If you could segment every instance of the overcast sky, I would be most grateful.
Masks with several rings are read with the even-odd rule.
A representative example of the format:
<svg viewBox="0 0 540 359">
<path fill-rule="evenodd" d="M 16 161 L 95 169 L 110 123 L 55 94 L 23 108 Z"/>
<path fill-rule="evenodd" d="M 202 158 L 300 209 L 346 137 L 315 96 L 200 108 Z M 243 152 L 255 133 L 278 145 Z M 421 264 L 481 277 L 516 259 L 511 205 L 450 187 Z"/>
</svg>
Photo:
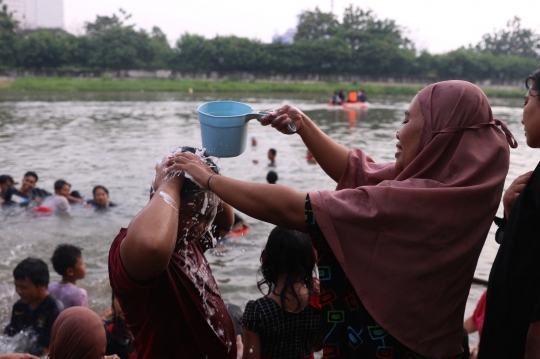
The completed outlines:
<svg viewBox="0 0 540 359">
<path fill-rule="evenodd" d="M 305 10 L 312 10 L 317 6 L 324 12 L 331 11 L 332 0 L 190 0 L 93 0 L 89 1 L 73 0 L 64 0 L 64 19 L 66 30 L 76 33 L 82 33 L 84 22 L 94 20 L 96 15 L 110 15 L 121 8 L 132 14 L 131 23 L 148 30 L 157 25 L 167 34 L 169 41 L 174 42 L 185 32 L 203 35 L 209 39 L 219 35 L 234 35 L 269 42 L 275 34 L 283 34 L 287 29 L 296 27 L 298 14 Z M 514 1 L 486 0 L 355 0 L 333 0 L 333 11 L 341 21 L 344 8 L 350 4 L 374 11 L 379 18 L 389 18 L 408 29 L 407 36 L 413 40 L 419 49 L 426 49 L 433 53 L 440 53 L 455 49 L 463 45 L 475 44 L 481 40 L 482 35 L 505 26 L 507 21 L 517 15 L 522 19 L 522 26 L 539 30 L 538 9 L 534 2 L 521 0 Z"/>
</svg>

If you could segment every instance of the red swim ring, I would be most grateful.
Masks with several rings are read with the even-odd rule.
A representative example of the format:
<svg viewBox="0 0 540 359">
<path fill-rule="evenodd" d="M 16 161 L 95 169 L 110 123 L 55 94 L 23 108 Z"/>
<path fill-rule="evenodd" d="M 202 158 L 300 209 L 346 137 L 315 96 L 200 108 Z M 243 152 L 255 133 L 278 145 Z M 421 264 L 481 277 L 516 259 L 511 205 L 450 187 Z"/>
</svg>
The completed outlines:
<svg viewBox="0 0 540 359">
<path fill-rule="evenodd" d="M 243 227 L 242 229 L 237 231 L 228 233 L 226 236 L 227 237 L 234 237 L 244 235 L 248 233 L 249 232 L 249 228 L 247 227 Z"/>
<path fill-rule="evenodd" d="M 52 208 L 45 206 L 39 206 L 35 208 L 34 207 L 33 212 L 42 213 L 51 213 L 53 212 Z"/>
</svg>

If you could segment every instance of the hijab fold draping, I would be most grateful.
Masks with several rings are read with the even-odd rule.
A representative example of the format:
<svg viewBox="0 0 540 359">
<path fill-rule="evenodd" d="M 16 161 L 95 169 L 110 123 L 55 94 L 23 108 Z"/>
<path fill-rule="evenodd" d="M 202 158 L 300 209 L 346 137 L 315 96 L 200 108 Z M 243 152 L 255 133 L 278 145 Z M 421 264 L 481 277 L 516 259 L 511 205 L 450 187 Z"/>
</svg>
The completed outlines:
<svg viewBox="0 0 540 359">
<path fill-rule="evenodd" d="M 452 127 L 446 128 L 440 131 L 433 131 L 434 134 L 456 132 L 469 129 L 477 129 L 485 126 L 489 126 L 494 125 L 499 126 L 505 135 L 507 139 L 509 146 L 513 148 L 517 148 L 518 144 L 513 135 L 507 127 L 505 123 L 498 119 L 495 119 L 489 122 L 482 123 L 467 127 Z"/>
<path fill-rule="evenodd" d="M 89 309 L 84 307 L 71 307 L 61 312 L 53 325 L 51 333 L 51 339 L 49 359 L 101 359 L 104 355 L 107 343 L 105 330 L 101 320 L 98 315 Z"/>
<path fill-rule="evenodd" d="M 384 329 L 406 346 L 424 356 L 443 358 L 461 353 L 462 324 L 466 302 L 477 261 L 500 201 L 509 165 L 509 143 L 513 148 L 517 145 L 513 136 L 500 120 L 494 119 L 487 99 L 483 92 L 473 84 L 462 81 L 447 81 L 431 85 L 419 92 L 418 97 L 425 121 L 421 136 L 419 154 L 400 174 L 391 163 L 377 164 L 361 150 L 350 150 L 348 165 L 341 177 L 335 191 L 322 191 L 309 194 L 316 219 L 332 250 L 367 310 Z"/>
</svg>

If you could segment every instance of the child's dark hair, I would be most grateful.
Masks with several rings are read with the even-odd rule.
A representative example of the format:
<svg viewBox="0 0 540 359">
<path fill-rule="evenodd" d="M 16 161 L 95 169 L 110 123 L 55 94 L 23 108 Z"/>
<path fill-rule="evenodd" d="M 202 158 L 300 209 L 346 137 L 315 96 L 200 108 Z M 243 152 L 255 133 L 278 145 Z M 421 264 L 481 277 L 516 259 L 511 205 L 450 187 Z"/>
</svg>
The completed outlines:
<svg viewBox="0 0 540 359">
<path fill-rule="evenodd" d="M 14 182 L 13 178 L 11 176 L 7 175 L 0 175 L 0 184 L 9 183 L 13 184 Z"/>
<path fill-rule="evenodd" d="M 59 275 L 64 276 L 68 268 L 74 268 L 78 258 L 82 256 L 81 248 L 68 244 L 62 244 L 57 246 L 52 256 L 51 261 L 55 270 Z"/>
<path fill-rule="evenodd" d="M 187 178 L 185 178 L 180 194 L 180 199 L 183 201 L 189 200 L 194 193 L 202 189 L 194 182 Z M 202 158 L 211 169 L 217 174 L 219 174 L 219 168 L 215 162 L 213 161 L 208 153 L 204 152 Z M 189 152 L 194 154 L 197 152 L 201 152 L 202 150 L 187 146 L 184 146 L 178 149 L 182 152 Z"/>
<path fill-rule="evenodd" d="M 60 179 L 56 181 L 55 180 L 54 186 L 54 190 L 56 191 L 60 191 L 66 185 L 70 185 L 64 180 Z"/>
<path fill-rule="evenodd" d="M 278 174 L 274 171 L 269 171 L 266 178 L 268 183 L 271 184 L 275 184 L 277 182 L 278 178 Z"/>
<path fill-rule="evenodd" d="M 36 182 L 38 181 L 38 176 L 35 172 L 31 171 L 29 171 L 25 173 L 24 178 L 29 177 L 27 176 L 31 176 L 34 177 Z"/>
<path fill-rule="evenodd" d="M 101 185 L 98 185 L 94 187 L 92 191 L 93 196 L 95 196 L 96 192 L 98 189 L 102 189 L 108 196 L 109 194 L 109 192 L 107 188 Z"/>
<path fill-rule="evenodd" d="M 297 301 L 297 310 L 300 309 L 301 303 L 300 299 L 294 289 L 294 284 L 301 281 L 311 293 L 313 290 L 313 271 L 316 263 L 315 254 L 309 236 L 300 232 L 279 227 L 275 227 L 270 234 L 264 250 L 261 255 L 261 266 L 258 272 L 262 275 L 262 279 L 258 281 L 257 285 L 261 293 L 268 295 L 275 290 L 278 279 L 281 275 L 286 275 L 283 288 L 279 296 L 283 306 L 287 293 L 292 293 Z M 265 284 L 268 288 L 267 293 L 263 292 L 262 288 Z"/>
<path fill-rule="evenodd" d="M 49 272 L 48 268 L 46 264 L 43 260 L 29 257 L 25 259 L 18 264 L 13 271 L 13 276 L 15 280 L 23 280 L 28 277 L 35 286 L 44 285 L 47 287 L 49 282 Z"/>
</svg>

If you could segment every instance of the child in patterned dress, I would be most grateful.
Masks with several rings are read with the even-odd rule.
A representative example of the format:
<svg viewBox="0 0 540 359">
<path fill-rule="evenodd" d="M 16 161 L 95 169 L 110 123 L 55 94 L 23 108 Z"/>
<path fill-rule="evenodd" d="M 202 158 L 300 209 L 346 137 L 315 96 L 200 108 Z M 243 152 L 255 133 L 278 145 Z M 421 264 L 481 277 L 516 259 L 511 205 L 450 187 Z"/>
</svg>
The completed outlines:
<svg viewBox="0 0 540 359">
<path fill-rule="evenodd" d="M 320 336 L 320 307 L 317 300 L 318 296 L 314 295 L 317 285 L 313 275 L 316 265 L 316 255 L 309 237 L 301 232 L 275 227 L 271 232 L 264 250 L 261 255 L 261 266 L 259 271 L 263 277 L 258 283 L 259 290 L 263 293 L 262 287 L 267 286 L 266 296 L 247 303 L 241 322 L 244 327 L 244 346 L 243 359 L 249 359 L 268 358 L 293 359 L 313 358 L 313 353 Z"/>
</svg>

